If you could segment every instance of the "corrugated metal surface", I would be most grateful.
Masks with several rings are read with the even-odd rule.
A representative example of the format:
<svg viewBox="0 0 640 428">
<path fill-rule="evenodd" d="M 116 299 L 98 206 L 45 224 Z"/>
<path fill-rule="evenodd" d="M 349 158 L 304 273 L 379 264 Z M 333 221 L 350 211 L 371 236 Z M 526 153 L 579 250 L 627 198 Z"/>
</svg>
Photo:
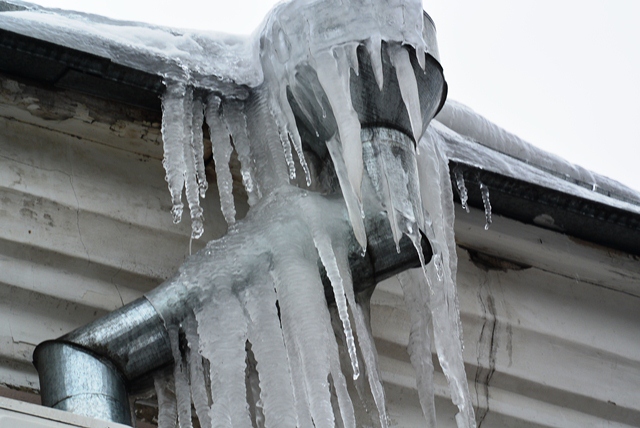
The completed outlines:
<svg viewBox="0 0 640 428">
<path fill-rule="evenodd" d="M 3 77 L 0 88 L 0 385 L 37 389 L 37 377 L 30 363 L 33 346 L 44 340 L 54 338 L 132 300 L 171 275 L 188 253 L 189 224 L 172 225 L 169 210 L 169 197 L 160 160 L 159 112 L 140 110 L 68 92 L 32 87 Z M 485 232 L 483 214 L 474 210 L 471 214 L 459 213 L 456 225 L 460 261 L 459 282 L 467 371 L 482 427 L 531 427 L 640 426 L 640 261 L 634 257 L 581 243 L 563 235 L 495 216 L 491 230 Z M 377 288 L 371 313 L 392 417 L 397 426 L 423 426 L 412 371 L 405 349 L 409 324 L 397 283 L 390 281 Z M 214 185 L 206 200 L 207 240 L 225 232 Z M 452 427 L 454 410 L 448 399 L 443 375 L 436 375 L 440 425 Z"/>
</svg>

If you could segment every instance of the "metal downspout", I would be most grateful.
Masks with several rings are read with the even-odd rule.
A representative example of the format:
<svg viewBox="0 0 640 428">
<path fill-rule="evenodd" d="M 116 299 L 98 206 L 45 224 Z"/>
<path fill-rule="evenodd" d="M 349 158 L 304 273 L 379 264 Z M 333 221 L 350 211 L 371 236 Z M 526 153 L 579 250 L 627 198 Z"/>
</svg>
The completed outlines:
<svg viewBox="0 0 640 428">
<path fill-rule="evenodd" d="M 168 333 L 165 326 L 164 317 L 173 317 L 177 307 L 182 309 L 180 287 L 164 287 L 165 292 L 161 299 L 154 299 L 155 307 L 144 296 L 117 310 L 56 340 L 43 342 L 34 350 L 34 363 L 39 375 L 43 405 L 91 417 L 132 425 L 128 393 L 151 388 L 153 372 L 172 366 L 173 360 Z M 352 250 L 348 256 L 356 292 L 363 292 L 372 288 L 379 282 L 407 269 L 420 266 L 420 261 L 411 241 L 405 237 L 400 241 L 400 253 L 398 253 L 385 214 L 368 219 L 366 224 L 369 232 L 369 245 L 364 257 L 359 254 L 359 247 L 354 236 L 350 236 Z M 424 236 L 422 242 L 424 259 L 429 262 L 433 250 Z M 327 279 L 323 272 L 327 301 L 333 301 L 333 295 Z"/>
<path fill-rule="evenodd" d="M 152 387 L 152 373 L 174 364 L 165 320 L 178 316 L 184 305 L 184 295 L 179 284 L 164 284 L 161 300 L 154 297 L 154 306 L 145 296 L 107 315 L 56 340 L 44 342 L 35 348 L 34 363 L 39 374 L 43 404 L 52 407 L 91 417 L 132 425 L 132 419 L 128 394 Z M 378 89 L 369 59 L 362 49 L 357 50 L 361 73 L 359 78 L 351 77 L 352 100 L 363 129 L 371 131 L 370 143 L 376 144 L 376 137 L 383 141 L 388 137 L 404 151 L 415 156 L 410 122 L 386 48 L 383 43 L 384 91 Z M 400 240 L 398 253 L 386 214 L 380 212 L 365 219 L 368 243 L 364 258 L 353 234 L 346 238 L 350 243 L 349 263 L 356 293 L 370 290 L 379 282 L 409 268 L 420 267 L 420 260 L 411 241 L 406 236 Z M 411 60 L 417 78 L 424 128 L 443 104 L 447 89 L 438 59 L 434 24 L 425 13 L 424 37 L 429 43 L 425 70 L 420 69 L 412 51 Z M 330 121 L 312 123 L 306 121 L 294 99 L 290 101 L 300 133 L 306 146 L 324 164 L 331 162 L 324 141 L 336 131 L 323 126 Z M 429 262 L 432 255 L 431 245 L 423 235 L 422 246 L 425 262 Z M 328 303 L 334 299 L 324 273 L 323 280 Z M 319 106 L 312 103 L 303 107 L 322 117 Z M 317 79 L 312 73 L 299 72 L 299 79 Z"/>
</svg>

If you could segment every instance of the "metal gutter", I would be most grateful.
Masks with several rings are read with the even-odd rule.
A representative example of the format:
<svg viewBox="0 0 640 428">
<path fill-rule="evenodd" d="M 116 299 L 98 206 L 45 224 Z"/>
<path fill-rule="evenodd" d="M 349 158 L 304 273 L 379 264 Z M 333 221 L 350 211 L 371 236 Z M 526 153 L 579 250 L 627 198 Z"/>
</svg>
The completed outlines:
<svg viewBox="0 0 640 428">
<path fill-rule="evenodd" d="M 0 72 L 64 89 L 69 89 L 147 109 L 160 110 L 160 96 L 165 89 L 161 76 L 145 72 L 117 64 L 108 59 L 2 29 L 0 29 Z"/>
<path fill-rule="evenodd" d="M 640 257 L 640 214 L 577 196 L 573 194 L 549 188 L 478 167 L 457 161 L 450 161 L 451 178 L 455 188 L 455 171 L 462 173 L 468 190 L 468 204 L 483 211 L 484 207 L 479 186 L 481 182 L 489 188 L 492 212 L 496 214 L 540 227 L 560 232 L 579 239 L 629 253 Z M 458 201 L 460 196 L 454 192 Z"/>
</svg>

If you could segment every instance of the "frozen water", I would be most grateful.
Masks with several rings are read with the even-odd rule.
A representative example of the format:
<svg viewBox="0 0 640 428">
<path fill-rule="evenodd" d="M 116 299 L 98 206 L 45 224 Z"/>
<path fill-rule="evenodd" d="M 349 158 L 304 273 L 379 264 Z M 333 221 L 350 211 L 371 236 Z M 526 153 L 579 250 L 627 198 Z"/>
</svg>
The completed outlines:
<svg viewBox="0 0 640 428">
<path fill-rule="evenodd" d="M 489 189 L 482 181 L 479 185 L 483 202 L 485 215 L 485 230 L 489 229 L 492 223 L 492 212 L 490 200 L 490 194 Z"/>
<path fill-rule="evenodd" d="M 398 279 L 402 287 L 405 301 L 411 320 L 411 325 L 409 341 L 407 349 L 412 363 L 417 373 L 417 384 L 421 407 L 428 427 L 436 427 L 435 400 L 435 393 L 433 379 L 434 368 L 431 358 L 425 357 L 431 355 L 431 338 L 429 332 L 429 326 L 431 322 L 430 299 L 430 293 L 425 293 L 421 287 L 419 281 L 413 278 L 412 274 L 416 274 L 415 270 L 411 272 L 404 272 L 398 275 Z M 418 272 L 419 277 L 423 274 Z"/>
<path fill-rule="evenodd" d="M 446 156 L 441 135 L 425 124 L 411 55 L 424 70 L 427 45 L 423 25 L 422 2 L 415 0 L 299 0 L 278 5 L 250 40 L 127 24 L 82 14 L 51 14 L 38 8 L 2 15 L 2 28 L 20 32 L 38 22 L 29 35 L 96 53 L 121 64 L 162 75 L 167 89 L 162 99 L 164 164 L 175 223 L 181 220 L 186 200 L 195 240 L 203 234 L 204 217 L 200 202 L 207 189 L 204 160 L 203 120 L 208 126 L 222 213 L 229 227 L 227 236 L 209 243 L 182 266 L 177 276 L 147 296 L 152 302 L 180 287 L 188 305 L 181 316 L 165 318 L 175 364 L 172 378 L 154 380 L 160 405 L 159 426 L 191 428 L 191 402 L 201 425 L 220 427 L 345 427 L 366 426 L 387 427 L 389 423 L 373 337 L 369 327 L 366 297 L 355 295 L 349 265 L 351 234 L 363 252 L 367 249 L 366 216 L 386 212 L 398 251 L 403 235 L 411 239 L 420 255 L 423 234 L 432 242 L 434 259 L 402 281 L 412 322 L 409 352 L 417 374 L 421 404 L 428 424 L 434 424 L 433 383 L 429 329 L 433 325 L 435 348 L 449 383 L 459 428 L 475 426 L 462 358 L 461 333 L 455 285 L 456 259 L 453 231 L 453 203 Z M 351 78 L 361 72 L 357 49 L 367 52 L 378 88 L 384 91 L 384 61 L 390 61 L 410 124 L 411 137 L 362 125 L 351 96 Z M 324 140 L 339 189 L 313 182 L 312 163 L 303 146 L 293 102 Z M 246 218 L 237 222 L 230 162 L 235 153 L 240 163 L 240 174 L 251 207 Z M 327 305 L 317 260 L 324 266 L 335 299 L 334 319 Z M 368 409 L 368 414 L 356 416 L 355 407 Z M 365 166 L 364 153 L 375 160 Z M 350 385 L 358 391 L 358 396 L 350 395 Z M 311 192 L 312 184 L 322 192 Z"/>
<path fill-rule="evenodd" d="M 453 228 L 454 218 L 453 196 L 449 173 L 448 160 L 445 154 L 444 141 L 439 134 L 429 127 L 419 143 L 418 157 L 420 185 L 423 206 L 430 214 L 433 234 L 430 239 L 434 252 L 434 261 L 427 266 L 427 275 L 416 278 L 423 284 L 421 289 L 430 289 L 432 292 L 430 304 L 435 344 L 440 364 L 449 384 L 452 401 L 459 409 L 456 419 L 458 427 L 475 427 L 475 418 L 467 383 L 462 354 L 462 333 L 456 287 L 457 258 Z"/>
<path fill-rule="evenodd" d="M 154 379 L 155 392 L 157 397 L 159 410 L 158 415 L 158 426 L 165 428 L 172 428 L 176 427 L 177 417 L 177 405 L 175 392 L 174 388 L 173 379 L 164 377 L 156 376 Z"/>
<path fill-rule="evenodd" d="M 459 169 L 454 169 L 454 174 L 456 183 L 456 187 L 461 201 L 461 205 L 464 210 L 468 213 L 470 212 L 467 202 L 468 202 L 468 191 L 465 184 L 464 176 L 463 172 Z"/>
<path fill-rule="evenodd" d="M 418 84 L 410 61 L 409 52 L 404 48 L 398 44 L 389 44 L 389 51 L 391 62 L 396 71 L 398 81 L 402 97 L 409 116 L 414 139 L 416 142 L 422 134 L 422 116 L 420 106 Z"/>
<path fill-rule="evenodd" d="M 250 206 L 254 205 L 261 197 L 261 193 L 254 176 L 253 166 L 246 114 L 242 102 L 230 100 L 225 105 L 225 110 L 224 119 L 233 141 L 234 148 L 238 154 L 238 158 L 241 165 L 241 172 L 243 184 L 248 196 L 248 202 Z"/>
<path fill-rule="evenodd" d="M 172 202 L 172 207 L 171 211 L 174 223 L 179 222 L 182 216 L 183 209 L 182 196 L 182 192 L 184 185 L 184 175 L 185 171 L 184 156 L 184 100 L 186 92 L 186 85 L 182 82 L 174 82 L 166 81 L 167 89 L 162 99 L 163 112 L 162 129 L 164 154 L 163 163 L 166 173 L 166 180 L 168 184 Z"/>
<path fill-rule="evenodd" d="M 168 327 L 168 331 L 174 362 L 174 368 L 173 375 L 176 393 L 177 411 L 178 420 L 180 428 L 192 428 L 191 413 L 191 394 L 187 369 L 184 359 L 179 347 L 180 343 L 179 330 L 175 324 Z"/>
<path fill-rule="evenodd" d="M 233 181 L 229 164 L 233 150 L 230 139 L 230 133 L 224 120 L 224 108 L 219 97 L 214 94 L 210 94 L 208 98 L 205 113 L 206 120 L 209 127 L 212 146 L 212 150 L 213 158 L 216 169 L 217 184 L 220 195 L 221 210 L 228 225 L 235 223 L 235 204 L 233 194 Z"/>
<path fill-rule="evenodd" d="M 187 323 L 182 326 L 189 343 L 189 359 L 176 355 L 176 361 L 189 361 L 192 397 L 200 420 L 215 426 L 315 427 L 389 426 L 384 390 L 378 370 L 375 345 L 368 323 L 366 304 L 355 295 L 349 265 L 348 235 L 352 233 L 364 253 L 366 249 L 365 213 L 382 210 L 387 214 L 398 252 L 403 235 L 412 240 L 424 268 L 403 277 L 402 283 L 412 323 L 408 350 L 417 375 L 421 406 L 429 426 L 436 426 L 429 326 L 433 325 L 435 346 L 450 387 L 452 400 L 459 407 L 458 427 L 473 427 L 475 423 L 462 358 L 461 332 L 455 285 L 456 257 L 452 228 L 453 208 L 447 161 L 441 136 L 429 127 L 425 136 L 417 81 L 406 44 L 414 47 L 420 67 L 425 66 L 421 3 L 412 1 L 370 2 L 351 1 L 345 10 L 335 1 L 283 3 L 266 20 L 259 36 L 260 60 L 264 81 L 247 102 L 211 92 L 207 97 L 204 115 L 209 126 L 222 211 L 230 226 L 228 235 L 210 243 L 181 268 L 180 274 L 167 287 L 187 283 L 197 326 Z M 368 52 L 377 84 L 384 91 L 382 45 L 384 40 L 410 124 L 412 137 L 380 128 L 363 128 L 351 100 L 351 75 L 360 73 L 357 50 L 360 45 Z M 311 186 L 312 176 L 292 107 L 291 98 L 308 121 L 318 124 L 316 138 L 329 130 L 325 143 L 339 187 L 340 198 L 323 196 L 291 185 L 298 165 L 305 176 L 300 187 Z M 229 160 L 234 148 L 241 163 L 241 174 L 251 207 L 246 219 L 236 222 Z M 320 259 L 332 288 L 335 309 L 329 312 L 318 267 Z M 424 234 L 433 245 L 434 255 L 430 263 L 422 259 L 421 241 Z M 176 390 L 188 396 L 180 370 L 176 369 Z M 356 420 L 355 405 L 367 409 L 366 420 Z M 189 106 L 193 118 L 201 109 L 197 97 Z M 192 358 L 196 351 L 211 366 L 207 374 L 201 360 Z M 335 29 L 351 26 L 347 40 Z M 464 180 L 457 180 L 466 205 Z M 176 121 L 177 135 L 189 132 Z M 210 388 L 203 393 L 204 377 L 208 375 Z M 359 394 L 355 397 L 349 394 L 350 381 Z M 178 414 L 186 412 L 179 396 Z M 419 157 L 415 154 L 414 141 L 418 141 Z M 200 138 L 193 132 L 194 148 Z M 306 70 L 303 85 L 299 70 Z"/>
</svg>

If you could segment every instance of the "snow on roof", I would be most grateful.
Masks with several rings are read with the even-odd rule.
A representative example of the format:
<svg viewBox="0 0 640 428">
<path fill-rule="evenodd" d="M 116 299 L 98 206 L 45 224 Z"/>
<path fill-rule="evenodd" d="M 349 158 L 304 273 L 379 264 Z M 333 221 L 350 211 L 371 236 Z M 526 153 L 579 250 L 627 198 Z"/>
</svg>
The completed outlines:
<svg viewBox="0 0 640 428">
<path fill-rule="evenodd" d="M 215 90 L 219 89 L 211 76 L 227 82 L 231 81 L 238 85 L 257 86 L 263 78 L 253 38 L 214 32 L 171 28 L 136 22 L 115 20 L 93 14 L 45 8 L 17 0 L 0 0 L 0 28 L 6 30 L 106 58 L 118 64 L 165 77 L 177 77 L 185 74 L 201 87 Z"/>
<path fill-rule="evenodd" d="M 456 101 L 448 100 L 443 108 L 432 122 L 445 137 L 450 151 L 448 155 L 451 160 L 457 161 L 565 193 L 635 213 L 640 214 L 640 193 L 614 180 L 597 174 L 577 165 L 573 164 L 558 156 L 540 149 L 498 126 L 466 106 Z"/>
</svg>

